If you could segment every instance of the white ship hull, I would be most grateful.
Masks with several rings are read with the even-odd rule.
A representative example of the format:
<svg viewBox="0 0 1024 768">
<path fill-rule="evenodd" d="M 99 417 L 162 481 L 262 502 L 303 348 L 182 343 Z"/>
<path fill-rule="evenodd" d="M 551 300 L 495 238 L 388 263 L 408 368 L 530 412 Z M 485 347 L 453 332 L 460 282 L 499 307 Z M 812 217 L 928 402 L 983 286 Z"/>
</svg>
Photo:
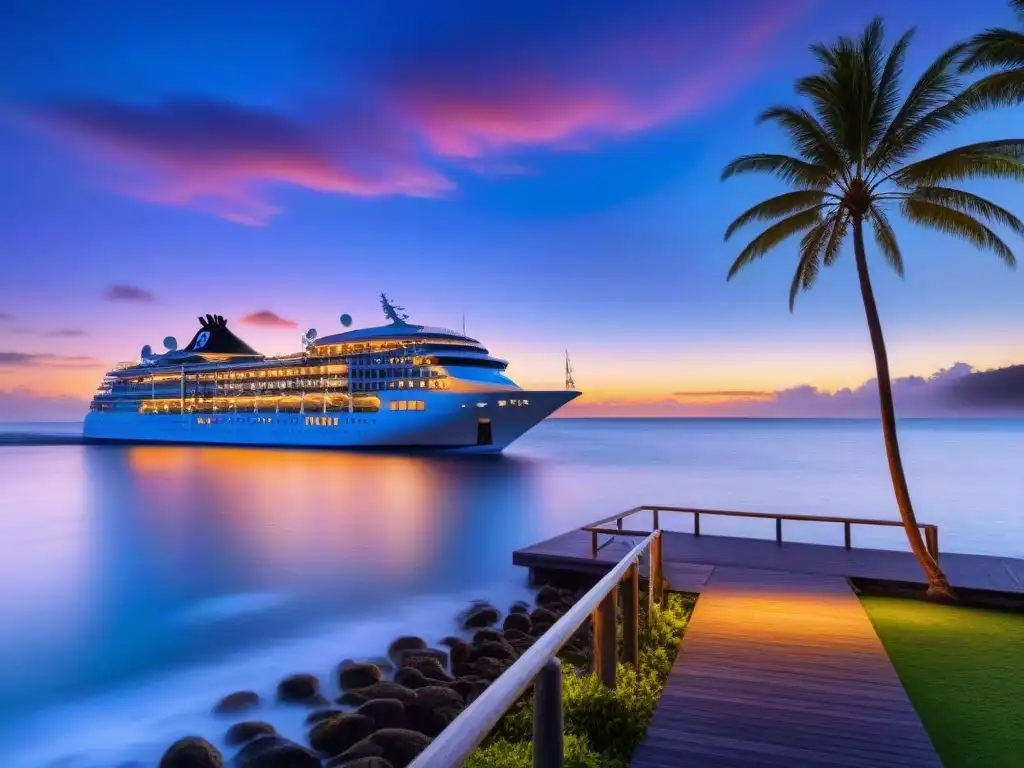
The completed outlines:
<svg viewBox="0 0 1024 768">
<path fill-rule="evenodd" d="M 294 413 L 147 414 L 116 412 L 89 412 L 84 423 L 84 436 L 87 441 L 106 442 L 233 445 L 294 447 L 423 449 L 481 453 L 498 453 L 535 425 L 578 395 L 575 391 L 518 391 L 496 393 L 416 393 L 426 403 L 423 410 L 394 411 L 390 409 L 390 399 L 382 392 L 380 412 L 364 413 L 343 411 Z"/>
</svg>

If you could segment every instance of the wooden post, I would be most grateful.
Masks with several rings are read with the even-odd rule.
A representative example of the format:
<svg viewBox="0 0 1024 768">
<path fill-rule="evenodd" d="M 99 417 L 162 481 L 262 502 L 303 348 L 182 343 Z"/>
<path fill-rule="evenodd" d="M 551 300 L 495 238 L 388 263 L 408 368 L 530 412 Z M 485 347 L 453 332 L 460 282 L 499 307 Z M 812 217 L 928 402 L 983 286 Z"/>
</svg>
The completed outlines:
<svg viewBox="0 0 1024 768">
<path fill-rule="evenodd" d="M 639 613 L 639 571 L 638 564 L 634 561 L 621 582 L 623 617 L 623 662 L 637 667 L 639 655 L 638 649 Z"/>
<path fill-rule="evenodd" d="M 659 521 L 659 509 L 653 509 L 652 512 L 653 521 L 653 525 L 652 530 L 658 530 L 660 526 Z"/>
<path fill-rule="evenodd" d="M 564 761 L 563 709 L 562 700 L 562 669 L 558 659 L 550 659 L 535 679 L 534 690 L 533 742 L 534 748 L 533 768 L 562 768 Z"/>
<path fill-rule="evenodd" d="M 622 531 L 624 526 L 623 522 L 623 519 L 624 518 L 620 517 L 616 519 L 617 528 L 618 530 Z"/>
<path fill-rule="evenodd" d="M 596 558 L 598 550 L 598 533 L 594 529 L 591 533 L 591 551 L 592 557 Z"/>
<path fill-rule="evenodd" d="M 782 518 L 776 518 L 776 538 L 777 544 L 782 544 Z"/>
<path fill-rule="evenodd" d="M 700 536 L 700 512 L 694 512 L 694 536 Z"/>
<path fill-rule="evenodd" d="M 844 522 L 844 527 L 845 549 L 850 551 L 851 547 L 851 524 L 848 520 Z"/>
<path fill-rule="evenodd" d="M 663 572 L 662 549 L 662 536 L 660 533 L 651 541 L 650 550 L 649 583 L 649 604 L 663 605 Z"/>
<path fill-rule="evenodd" d="M 604 685 L 614 689 L 616 678 L 617 650 L 616 614 L 617 602 L 617 589 L 612 589 L 604 598 L 592 615 L 594 638 L 594 667 L 596 672 Z"/>
</svg>

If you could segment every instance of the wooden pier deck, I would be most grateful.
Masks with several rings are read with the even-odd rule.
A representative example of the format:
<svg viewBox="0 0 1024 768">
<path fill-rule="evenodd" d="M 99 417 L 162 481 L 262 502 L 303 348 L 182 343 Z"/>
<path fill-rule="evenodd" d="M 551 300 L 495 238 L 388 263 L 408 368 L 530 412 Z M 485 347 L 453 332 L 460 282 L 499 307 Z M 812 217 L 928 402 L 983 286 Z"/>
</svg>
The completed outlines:
<svg viewBox="0 0 1024 768">
<path fill-rule="evenodd" d="M 630 764 L 635 768 L 716 767 L 744 768 L 757 766 L 874 768 L 880 765 L 937 768 L 942 765 L 866 614 L 844 578 L 831 575 L 815 575 L 715 566 L 706 580 L 679 653 L 645 739 Z"/>
<path fill-rule="evenodd" d="M 603 575 L 623 559 L 646 532 L 623 525 L 633 514 L 652 512 L 652 524 L 658 528 L 659 513 L 678 512 L 693 516 L 694 534 L 661 529 L 662 570 L 669 590 L 701 594 L 647 735 L 632 760 L 634 768 L 753 768 L 757 766 L 812 768 L 941 767 L 941 762 L 850 582 L 903 587 L 927 584 L 912 553 L 852 547 L 852 526 L 894 526 L 899 522 L 861 519 L 644 506 L 513 552 L 513 563 L 530 568 L 532 575 L 562 572 Z M 939 560 L 953 587 L 977 599 L 1024 605 L 1024 559 L 942 552 Z M 776 540 L 700 534 L 699 518 L 709 516 L 775 518 Z M 844 526 L 845 547 L 783 541 L 783 521 L 814 522 Z M 921 524 L 929 551 L 939 554 L 937 526 Z"/>
<path fill-rule="evenodd" d="M 925 581 L 920 567 L 910 552 L 824 545 L 711 535 L 697 535 L 665 530 L 662 534 L 666 576 L 672 590 L 700 592 L 701 580 L 695 566 L 731 566 L 817 575 L 826 575 L 924 585 Z M 513 563 L 533 569 L 571 571 L 600 574 L 617 562 L 634 544 L 637 537 L 601 534 L 597 557 L 591 555 L 591 532 L 576 530 L 513 552 Z M 1024 595 L 1024 560 L 1003 557 L 950 553 L 942 553 L 940 562 L 952 585 L 957 588 Z"/>
</svg>

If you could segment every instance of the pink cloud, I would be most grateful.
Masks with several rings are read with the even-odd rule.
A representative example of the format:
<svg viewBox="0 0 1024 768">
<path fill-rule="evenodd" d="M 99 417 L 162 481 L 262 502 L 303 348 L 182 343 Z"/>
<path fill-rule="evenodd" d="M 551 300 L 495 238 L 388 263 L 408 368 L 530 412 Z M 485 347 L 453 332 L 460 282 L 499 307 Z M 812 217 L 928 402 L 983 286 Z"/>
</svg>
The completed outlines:
<svg viewBox="0 0 1024 768">
<path fill-rule="evenodd" d="M 124 284 L 117 284 L 109 287 L 105 293 L 105 298 L 110 301 L 129 301 L 145 303 L 156 303 L 156 296 L 151 292 L 136 286 Z"/>
<path fill-rule="evenodd" d="M 249 325 L 273 328 L 294 329 L 299 326 L 295 321 L 284 318 L 269 310 L 262 310 L 247 314 L 241 318 L 240 322 Z"/>
<path fill-rule="evenodd" d="M 34 109 L 28 113 L 31 121 L 107 161 L 134 171 L 131 177 L 115 183 L 123 192 L 152 203 L 195 208 L 244 224 L 261 225 L 280 211 L 277 206 L 265 200 L 265 187 L 277 184 L 288 184 L 326 193 L 371 197 L 390 195 L 433 197 L 452 189 L 452 183 L 439 173 L 424 166 L 384 158 L 373 173 L 347 163 L 325 137 L 325 127 L 307 125 L 282 115 L 246 109 L 229 103 L 207 100 L 180 100 L 150 108 L 109 102 L 79 102 Z"/>
<path fill-rule="evenodd" d="M 576 151 L 680 120 L 717 105 L 758 72 L 759 56 L 812 0 L 783 0 L 765 5 L 749 0 L 721 0 L 725 7 L 697 15 L 685 2 L 654 2 L 626 13 L 615 5 L 580 12 L 542 7 L 519 18 L 488 20 L 483 9 L 465 11 L 483 18 L 485 29 L 444 39 L 422 38 L 388 61 L 361 60 L 342 64 L 336 84 L 318 99 L 316 108 L 290 114 L 250 108 L 215 99 L 176 99 L 144 106 L 97 100 L 57 103 L 23 110 L 29 121 L 119 172 L 110 185 L 118 192 L 155 204 L 191 208 L 247 225 L 264 225 L 281 211 L 272 194 L 275 187 L 292 186 L 327 194 L 372 198 L 388 196 L 439 197 L 456 191 L 446 168 L 490 175 L 528 172 L 528 165 L 509 155 L 525 150 Z"/>
</svg>

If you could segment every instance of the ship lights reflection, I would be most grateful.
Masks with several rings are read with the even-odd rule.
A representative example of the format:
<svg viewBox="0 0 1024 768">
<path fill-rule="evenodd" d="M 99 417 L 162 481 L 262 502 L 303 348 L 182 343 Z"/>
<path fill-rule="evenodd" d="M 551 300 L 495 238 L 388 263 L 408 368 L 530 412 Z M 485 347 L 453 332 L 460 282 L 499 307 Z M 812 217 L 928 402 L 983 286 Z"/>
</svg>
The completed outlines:
<svg viewBox="0 0 1024 768">
<path fill-rule="evenodd" d="M 322 573 L 324 558 L 372 569 L 377 576 L 398 580 L 430 562 L 437 537 L 438 478 L 423 458 L 322 451 L 275 451 L 222 447 L 185 448 L 161 447 L 133 447 L 128 453 L 134 481 L 147 498 L 166 547 L 180 550 L 169 556 L 180 562 L 181 548 L 194 546 L 197 524 L 203 527 L 205 535 L 215 536 L 227 557 L 241 557 L 275 583 L 287 577 Z M 207 510 L 201 517 L 182 510 L 190 508 Z M 166 487 L 172 476 L 174 489 Z"/>
</svg>

